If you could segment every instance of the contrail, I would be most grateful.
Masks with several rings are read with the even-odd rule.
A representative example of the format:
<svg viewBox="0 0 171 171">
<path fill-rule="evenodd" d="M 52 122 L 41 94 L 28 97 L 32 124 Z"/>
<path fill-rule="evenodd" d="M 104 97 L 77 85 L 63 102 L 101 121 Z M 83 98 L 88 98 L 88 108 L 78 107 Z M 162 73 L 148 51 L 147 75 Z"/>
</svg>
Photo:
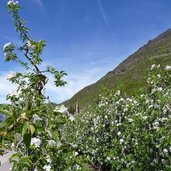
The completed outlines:
<svg viewBox="0 0 171 171">
<path fill-rule="evenodd" d="M 35 1 L 38 5 L 43 13 L 44 15 L 46 13 L 44 5 L 42 1 L 43 0 L 35 0 Z"/>
<path fill-rule="evenodd" d="M 105 13 L 102 5 L 101 0 L 97 0 L 98 2 L 98 7 L 101 15 L 105 23 L 109 26 L 110 25 Z"/>
<path fill-rule="evenodd" d="M 111 27 L 111 26 L 107 17 L 106 18 L 106 14 L 104 10 L 103 6 L 101 2 L 101 0 L 97 0 L 98 4 L 98 8 L 100 13 L 102 17 L 102 18 L 108 27 L 110 31 L 111 35 L 115 42 L 115 40 L 114 34 Z"/>
</svg>

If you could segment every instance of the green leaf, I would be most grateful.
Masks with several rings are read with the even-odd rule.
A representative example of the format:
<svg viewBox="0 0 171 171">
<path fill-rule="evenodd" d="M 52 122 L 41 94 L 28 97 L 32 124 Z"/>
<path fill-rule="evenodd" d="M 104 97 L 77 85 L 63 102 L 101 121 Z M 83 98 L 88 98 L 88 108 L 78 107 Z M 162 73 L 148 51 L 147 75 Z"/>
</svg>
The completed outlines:
<svg viewBox="0 0 171 171">
<path fill-rule="evenodd" d="M 53 131 L 53 137 L 57 142 L 59 140 L 59 136 L 57 131 Z"/>
<path fill-rule="evenodd" d="M 10 163 L 18 161 L 20 157 L 20 154 L 18 153 L 16 153 L 12 155 L 9 160 L 10 162 Z"/>
<path fill-rule="evenodd" d="M 35 127 L 32 125 L 30 125 L 31 136 L 32 135 L 33 135 L 35 131 Z"/>
<path fill-rule="evenodd" d="M 5 114 L 3 115 L 11 117 L 12 115 L 9 111 L 1 109 L 0 108 L 0 113 Z"/>
<path fill-rule="evenodd" d="M 32 162 L 29 158 L 29 156 L 23 156 L 20 161 L 23 166 L 24 164 L 25 168 L 26 166 L 29 167 L 32 165 Z"/>
<path fill-rule="evenodd" d="M 24 142 L 27 148 L 31 147 L 30 146 L 31 138 L 35 131 L 35 129 L 33 125 L 29 125 L 29 124 L 27 121 L 23 126 L 22 130 L 22 134 Z"/>
<path fill-rule="evenodd" d="M 23 125 L 22 132 L 22 136 L 24 136 L 24 135 L 29 133 L 30 131 L 30 126 L 28 122 L 27 122 Z"/>
<path fill-rule="evenodd" d="M 26 146 L 28 149 L 30 147 L 31 139 L 31 132 L 23 135 L 25 136 L 23 138 L 25 139 L 23 139 Z"/>
</svg>

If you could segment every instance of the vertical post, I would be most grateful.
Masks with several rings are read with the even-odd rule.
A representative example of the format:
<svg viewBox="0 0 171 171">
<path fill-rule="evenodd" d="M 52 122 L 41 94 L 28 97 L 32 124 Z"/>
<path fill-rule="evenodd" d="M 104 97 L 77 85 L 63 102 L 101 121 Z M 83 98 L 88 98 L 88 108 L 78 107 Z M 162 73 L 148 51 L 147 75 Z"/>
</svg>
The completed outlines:
<svg viewBox="0 0 171 171">
<path fill-rule="evenodd" d="M 79 114 L 80 112 L 79 101 L 77 101 L 76 106 L 76 114 Z"/>
</svg>

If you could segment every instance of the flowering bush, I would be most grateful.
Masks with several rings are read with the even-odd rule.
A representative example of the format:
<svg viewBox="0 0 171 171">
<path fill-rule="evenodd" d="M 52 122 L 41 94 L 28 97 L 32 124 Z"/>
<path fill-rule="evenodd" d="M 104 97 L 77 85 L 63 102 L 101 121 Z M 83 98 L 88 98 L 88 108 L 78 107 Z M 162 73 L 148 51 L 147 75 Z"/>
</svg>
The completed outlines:
<svg viewBox="0 0 171 171">
<path fill-rule="evenodd" d="M 63 138 L 66 142 L 71 143 L 75 146 L 80 155 L 84 156 L 94 168 L 101 170 L 125 170 L 129 171 L 136 170 L 160 170 L 167 171 L 171 170 L 171 124 L 171 67 L 167 65 L 164 69 L 159 66 L 153 65 L 150 72 L 148 82 L 150 85 L 149 93 L 145 93 L 138 97 L 133 97 L 129 98 L 122 95 L 119 91 L 115 93 L 112 91 L 107 91 L 104 96 L 100 96 L 100 101 L 98 105 L 93 108 L 88 109 L 88 111 L 75 118 L 75 121 L 67 125 L 63 134 Z"/>
</svg>

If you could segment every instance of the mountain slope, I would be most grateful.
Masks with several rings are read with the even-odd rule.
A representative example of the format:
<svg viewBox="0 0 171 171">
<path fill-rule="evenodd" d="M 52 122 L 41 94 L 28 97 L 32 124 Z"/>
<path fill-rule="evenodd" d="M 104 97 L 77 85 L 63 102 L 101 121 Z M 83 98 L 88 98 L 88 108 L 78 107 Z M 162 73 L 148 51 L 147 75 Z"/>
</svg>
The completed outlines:
<svg viewBox="0 0 171 171">
<path fill-rule="evenodd" d="M 168 64 L 167 65 L 171 64 L 171 29 L 170 29 L 165 32 L 161 34 L 156 38 L 150 41 L 133 54 L 131 55 L 114 69 L 114 70 L 109 72 L 103 77 L 95 83 L 91 85 L 84 88 L 77 93 L 70 99 L 63 103 L 67 106 L 74 106 L 78 101 L 81 107 L 82 106 L 87 106 L 87 105 L 96 103 L 98 95 L 99 95 L 101 91 L 101 87 L 104 86 L 111 89 L 111 88 L 123 90 L 126 94 L 131 95 L 139 93 L 145 89 L 147 87 L 146 78 L 149 71 L 150 66 L 154 63 L 164 65 Z"/>
</svg>

